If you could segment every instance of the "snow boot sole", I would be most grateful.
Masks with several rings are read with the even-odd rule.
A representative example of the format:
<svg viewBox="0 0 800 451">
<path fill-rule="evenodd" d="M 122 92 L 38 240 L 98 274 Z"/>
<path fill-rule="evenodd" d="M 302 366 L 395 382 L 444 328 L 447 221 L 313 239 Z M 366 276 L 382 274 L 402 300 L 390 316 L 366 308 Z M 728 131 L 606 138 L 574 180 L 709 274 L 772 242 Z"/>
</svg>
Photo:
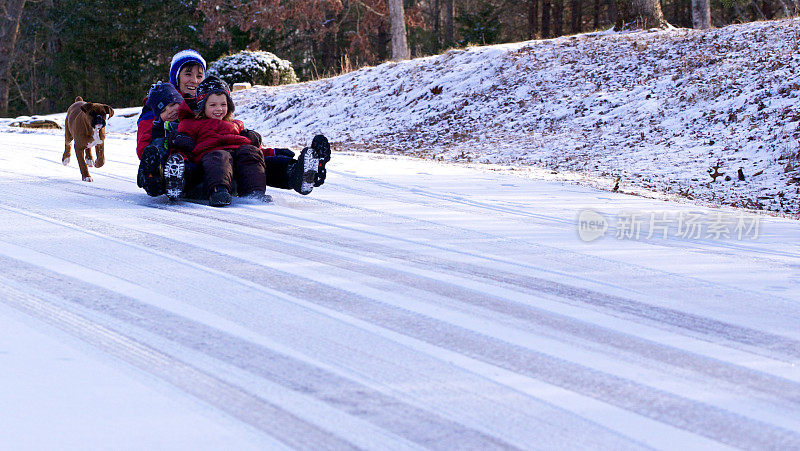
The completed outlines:
<svg viewBox="0 0 800 451">
<path fill-rule="evenodd" d="M 314 180 L 314 187 L 320 186 L 324 183 L 326 176 L 326 171 L 325 164 L 330 161 L 331 153 L 329 142 L 325 136 L 320 134 L 315 136 L 312 141 L 311 148 L 315 157 L 319 160 L 317 171 Z"/>
<path fill-rule="evenodd" d="M 303 195 L 307 195 L 313 190 L 317 172 L 319 165 L 319 159 L 315 157 L 312 149 L 307 147 L 302 150 L 297 161 L 292 168 L 290 174 L 290 185 L 294 190 Z"/>
<path fill-rule="evenodd" d="M 185 186 L 185 161 L 181 154 L 172 154 L 167 160 L 164 166 L 164 174 L 166 193 L 170 201 L 174 201 L 182 196 Z"/>
</svg>

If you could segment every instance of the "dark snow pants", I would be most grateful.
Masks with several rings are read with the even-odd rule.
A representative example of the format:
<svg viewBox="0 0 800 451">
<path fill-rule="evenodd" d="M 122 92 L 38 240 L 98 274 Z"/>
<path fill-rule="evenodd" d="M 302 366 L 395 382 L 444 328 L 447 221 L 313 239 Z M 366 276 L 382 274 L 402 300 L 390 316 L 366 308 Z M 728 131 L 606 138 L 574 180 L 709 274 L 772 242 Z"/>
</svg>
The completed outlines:
<svg viewBox="0 0 800 451">
<path fill-rule="evenodd" d="M 225 186 L 229 192 L 233 193 L 234 180 L 236 185 L 236 190 L 239 195 L 245 195 L 255 192 L 263 193 L 266 188 L 265 163 L 263 154 L 261 150 L 251 145 L 243 145 L 235 149 L 216 150 L 208 153 L 202 157 L 201 162 L 204 172 L 204 179 L 207 195 L 213 192 L 214 188 L 220 185 Z"/>
<path fill-rule="evenodd" d="M 289 182 L 289 167 L 296 162 L 293 158 L 281 155 L 264 157 L 265 163 L 266 184 L 271 187 L 283 189 L 291 189 Z"/>
<path fill-rule="evenodd" d="M 204 186 L 204 175 L 202 166 L 187 160 L 185 163 L 184 177 L 185 181 L 184 196 L 191 199 L 198 199 L 206 197 Z"/>
</svg>

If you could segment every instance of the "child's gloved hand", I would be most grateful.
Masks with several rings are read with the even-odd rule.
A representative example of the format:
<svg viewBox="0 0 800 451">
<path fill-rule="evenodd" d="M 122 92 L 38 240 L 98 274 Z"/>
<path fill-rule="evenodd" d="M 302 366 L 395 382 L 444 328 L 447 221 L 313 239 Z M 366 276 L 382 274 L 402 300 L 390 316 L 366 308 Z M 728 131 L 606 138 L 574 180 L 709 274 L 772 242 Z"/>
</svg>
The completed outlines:
<svg viewBox="0 0 800 451">
<path fill-rule="evenodd" d="M 195 148 L 195 143 L 193 139 L 189 136 L 183 133 L 176 133 L 170 144 L 170 148 L 174 148 L 186 152 L 190 152 Z"/>
<path fill-rule="evenodd" d="M 239 134 L 248 138 L 253 146 L 260 148 L 262 143 L 262 137 L 257 131 L 245 129 Z"/>
</svg>

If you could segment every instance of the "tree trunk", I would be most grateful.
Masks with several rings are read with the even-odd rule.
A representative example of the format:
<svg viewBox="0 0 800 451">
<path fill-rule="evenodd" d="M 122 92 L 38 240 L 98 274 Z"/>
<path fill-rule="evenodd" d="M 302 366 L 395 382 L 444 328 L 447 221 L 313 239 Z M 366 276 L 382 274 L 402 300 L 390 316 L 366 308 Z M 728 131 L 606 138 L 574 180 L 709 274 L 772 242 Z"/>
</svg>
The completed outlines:
<svg viewBox="0 0 800 451">
<path fill-rule="evenodd" d="M 433 33 L 434 39 L 436 39 L 440 44 L 441 40 L 440 32 L 441 34 L 441 0 L 433 0 L 432 5 L 432 11 Z"/>
<path fill-rule="evenodd" d="M 772 4 L 771 2 L 761 0 L 761 9 L 765 16 L 768 20 L 771 20 L 775 18 L 775 9 Z"/>
<path fill-rule="evenodd" d="M 573 34 L 579 34 L 582 30 L 582 14 L 583 4 L 582 0 L 571 0 L 570 3 L 571 16 L 570 17 L 570 23 L 571 27 L 570 32 Z"/>
<path fill-rule="evenodd" d="M 663 17 L 660 0 L 615 0 L 617 7 L 617 17 L 615 26 L 615 30 L 649 29 L 652 28 L 665 28 L 669 25 Z"/>
<path fill-rule="evenodd" d="M 5 117 L 8 115 L 11 67 L 14 57 L 14 51 L 19 30 L 20 21 L 26 0 L 6 0 L 6 6 L 0 10 L 0 117 Z"/>
<path fill-rule="evenodd" d="M 782 0 L 777 0 L 780 5 L 783 12 L 784 17 L 786 18 L 793 17 L 793 13 L 790 10 L 789 6 L 786 1 Z"/>
<path fill-rule="evenodd" d="M 551 38 L 551 0 L 542 0 L 541 30 L 542 38 Z"/>
<path fill-rule="evenodd" d="M 563 20 L 565 5 L 565 0 L 553 0 L 552 6 L 553 14 L 553 29 L 555 37 L 563 36 Z"/>
<path fill-rule="evenodd" d="M 392 59 L 396 61 L 399 60 L 406 60 L 410 58 L 410 52 L 408 47 L 405 20 L 405 16 L 403 6 L 403 0 L 387 0 L 391 25 Z"/>
<path fill-rule="evenodd" d="M 444 17 L 445 39 L 445 46 L 452 46 L 455 42 L 454 24 L 455 12 L 455 0 L 443 0 L 444 8 Z"/>
<path fill-rule="evenodd" d="M 683 1 L 679 0 L 673 0 L 672 5 L 672 17 L 673 23 L 680 27 L 684 26 L 688 28 L 688 25 L 684 23 L 683 18 Z"/>
<path fill-rule="evenodd" d="M 538 22 L 537 24 L 538 12 L 539 0 L 528 0 L 528 39 L 531 40 L 536 38 L 538 30 Z"/>
<path fill-rule="evenodd" d="M 598 30 L 600 25 L 600 17 L 602 5 L 600 0 L 594 0 L 593 10 L 593 25 L 592 29 L 594 30 Z"/>
<path fill-rule="evenodd" d="M 710 0 L 692 0 L 691 4 L 692 10 L 692 24 L 694 29 L 707 29 L 711 28 L 711 21 Z"/>
</svg>

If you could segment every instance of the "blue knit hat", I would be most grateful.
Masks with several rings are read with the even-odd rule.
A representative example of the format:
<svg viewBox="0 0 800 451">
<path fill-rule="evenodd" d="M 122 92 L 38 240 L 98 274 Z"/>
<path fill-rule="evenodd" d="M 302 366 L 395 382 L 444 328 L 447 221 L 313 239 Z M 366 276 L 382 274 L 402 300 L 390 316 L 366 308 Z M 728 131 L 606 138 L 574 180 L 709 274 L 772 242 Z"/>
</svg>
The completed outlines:
<svg viewBox="0 0 800 451">
<path fill-rule="evenodd" d="M 188 49 L 179 52 L 174 55 L 171 62 L 169 73 L 170 82 L 176 87 L 178 87 L 178 73 L 183 66 L 188 63 L 197 63 L 201 65 L 205 73 L 206 69 L 206 62 L 200 54 L 196 50 Z"/>
<path fill-rule="evenodd" d="M 178 90 L 171 83 L 166 83 L 158 82 L 152 85 L 148 93 L 146 104 L 155 114 L 158 117 L 167 105 L 174 103 L 182 103 L 184 99 Z"/>
</svg>

